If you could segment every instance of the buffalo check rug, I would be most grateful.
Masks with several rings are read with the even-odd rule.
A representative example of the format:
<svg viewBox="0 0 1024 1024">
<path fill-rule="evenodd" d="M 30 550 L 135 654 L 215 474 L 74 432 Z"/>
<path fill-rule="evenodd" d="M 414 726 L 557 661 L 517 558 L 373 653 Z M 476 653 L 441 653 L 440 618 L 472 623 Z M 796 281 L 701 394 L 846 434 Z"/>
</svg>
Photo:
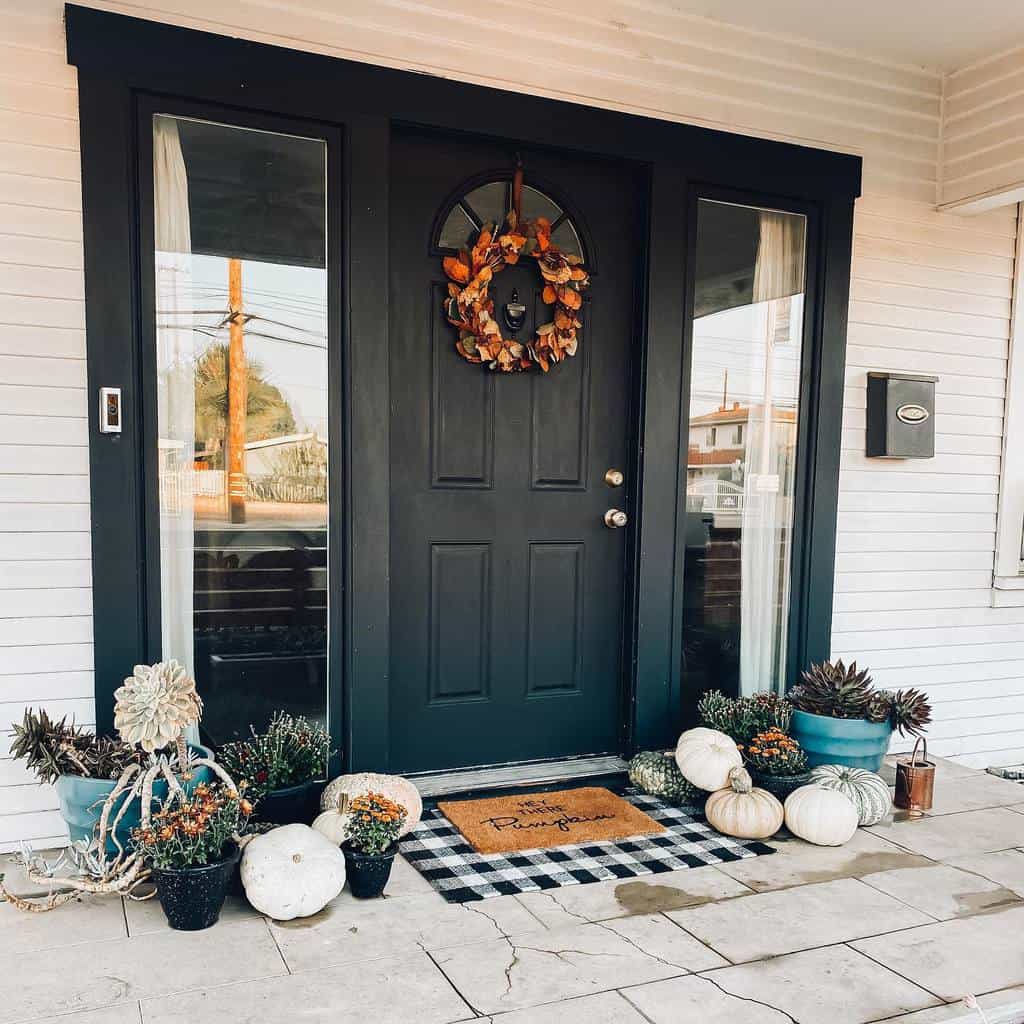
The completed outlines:
<svg viewBox="0 0 1024 1024">
<path fill-rule="evenodd" d="M 722 835 L 708 825 L 699 807 L 674 805 L 627 788 L 622 797 L 666 828 L 663 832 L 612 841 L 586 843 L 499 854 L 477 854 L 456 827 L 436 808 L 424 812 L 422 820 L 400 843 L 400 852 L 448 901 L 459 903 L 613 879 L 626 879 L 775 853 L 771 846 L 759 841 L 736 839 Z"/>
</svg>

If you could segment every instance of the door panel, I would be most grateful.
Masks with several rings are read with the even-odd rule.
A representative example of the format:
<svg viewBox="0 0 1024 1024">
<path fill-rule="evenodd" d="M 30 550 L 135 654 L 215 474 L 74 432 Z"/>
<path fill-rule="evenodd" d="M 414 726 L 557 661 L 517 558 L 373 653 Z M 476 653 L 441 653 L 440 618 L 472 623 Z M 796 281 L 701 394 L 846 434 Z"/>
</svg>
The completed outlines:
<svg viewBox="0 0 1024 1024">
<path fill-rule="evenodd" d="M 516 152 L 498 145 L 399 131 L 392 138 L 389 335 L 391 386 L 391 643 L 390 722 L 391 764 L 396 771 L 416 771 L 615 751 L 620 748 L 622 599 L 626 531 L 606 528 L 602 517 L 608 507 L 625 507 L 627 489 L 606 486 L 605 470 L 626 467 L 629 442 L 630 349 L 634 341 L 634 291 L 639 266 L 638 181 L 623 167 L 549 153 L 522 153 L 529 201 L 541 210 L 549 198 L 571 201 L 574 227 L 583 237 L 593 285 L 584 302 L 578 354 L 549 371 L 500 376 L 464 360 L 455 351 L 456 335 L 441 311 L 447 286 L 431 234 L 447 198 L 466 180 L 493 168 L 493 178 L 508 177 Z M 533 259 L 496 274 L 490 290 L 498 316 L 515 291 L 528 309 L 520 340 L 548 317 Z M 473 193 L 478 202 L 502 210 L 504 183 Z M 568 222 L 558 237 L 572 240 Z"/>
</svg>

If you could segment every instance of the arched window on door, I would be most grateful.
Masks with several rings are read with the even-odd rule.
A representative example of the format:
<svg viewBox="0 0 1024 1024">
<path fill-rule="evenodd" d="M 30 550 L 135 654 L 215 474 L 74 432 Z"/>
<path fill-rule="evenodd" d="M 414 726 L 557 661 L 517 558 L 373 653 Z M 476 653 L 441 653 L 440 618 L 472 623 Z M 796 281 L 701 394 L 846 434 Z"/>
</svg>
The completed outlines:
<svg viewBox="0 0 1024 1024">
<path fill-rule="evenodd" d="M 442 211 L 432 243 L 434 249 L 440 251 L 457 251 L 473 241 L 477 233 L 485 223 L 501 224 L 511 207 L 512 175 L 491 177 L 482 181 L 478 178 L 456 192 Z M 565 207 L 548 194 L 529 184 L 524 184 L 522 191 L 522 216 L 529 219 L 545 216 L 552 224 L 552 241 L 564 252 L 577 255 L 589 264 L 580 232 Z"/>
</svg>

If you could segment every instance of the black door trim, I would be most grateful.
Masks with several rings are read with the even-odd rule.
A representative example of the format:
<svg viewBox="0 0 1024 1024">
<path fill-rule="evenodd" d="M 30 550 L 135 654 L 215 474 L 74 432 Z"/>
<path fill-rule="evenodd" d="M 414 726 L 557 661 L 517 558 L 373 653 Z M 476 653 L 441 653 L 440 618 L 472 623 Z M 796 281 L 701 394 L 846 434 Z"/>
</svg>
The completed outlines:
<svg viewBox="0 0 1024 1024">
<path fill-rule="evenodd" d="M 342 398 L 335 413 L 345 444 L 332 446 L 331 474 L 353 485 L 340 494 L 346 521 L 332 525 L 334 607 L 343 618 L 339 629 L 332 613 L 331 670 L 344 678 L 344 765 L 387 768 L 389 443 L 380 412 L 389 408 L 387 329 L 387 166 L 391 124 L 398 122 L 454 131 L 480 125 L 534 147 L 551 147 L 630 161 L 645 166 L 651 179 L 643 308 L 638 319 L 647 344 L 637 363 L 641 401 L 632 418 L 638 440 L 632 473 L 635 533 L 626 602 L 629 679 L 622 751 L 668 744 L 680 721 L 681 594 L 676 589 L 682 557 L 678 444 L 684 410 L 687 264 L 692 198 L 703 186 L 814 211 L 817 252 L 808 277 L 817 285 L 817 300 L 809 303 L 805 387 L 810 400 L 801 430 L 801 537 L 800 556 L 794 559 L 793 664 L 826 656 L 829 649 L 853 199 L 860 193 L 860 158 L 283 49 L 70 5 L 66 9 L 69 62 L 79 69 L 89 395 L 105 384 L 125 388 L 125 433 L 99 436 L 95 401 L 89 400 L 97 726 L 111 728 L 113 691 L 134 663 L 159 656 L 159 639 L 148 626 L 155 580 L 146 521 L 145 419 L 142 395 L 143 309 L 139 275 L 141 199 L 136 173 L 141 149 L 136 117 L 147 94 L 225 119 L 296 119 L 336 138 L 332 176 L 336 200 L 329 211 L 341 268 L 331 291 L 341 355 L 330 372 Z"/>
</svg>

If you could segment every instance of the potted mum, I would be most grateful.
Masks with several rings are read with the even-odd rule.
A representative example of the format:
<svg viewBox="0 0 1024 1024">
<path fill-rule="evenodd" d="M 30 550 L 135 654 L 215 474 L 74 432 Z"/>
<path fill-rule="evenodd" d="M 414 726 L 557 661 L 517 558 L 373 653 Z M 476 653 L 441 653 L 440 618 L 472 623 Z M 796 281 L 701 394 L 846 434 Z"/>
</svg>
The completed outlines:
<svg viewBox="0 0 1024 1024">
<path fill-rule="evenodd" d="M 701 725 L 726 734 L 738 744 L 745 745 L 757 734 L 770 730 L 777 730 L 783 733 L 789 732 L 793 708 L 787 699 L 773 692 L 764 691 L 741 697 L 731 698 L 716 690 L 706 692 L 697 704 Z"/>
<path fill-rule="evenodd" d="M 346 875 L 352 895 L 359 898 L 371 898 L 380 896 L 386 886 L 397 850 L 397 841 L 406 818 L 406 809 L 378 793 L 372 792 L 347 800 L 341 812 L 348 814 L 348 837 L 341 847 L 346 860 Z"/>
<path fill-rule="evenodd" d="M 252 734 L 248 739 L 225 744 L 218 750 L 218 761 L 233 778 L 246 780 L 250 798 L 258 802 L 257 819 L 261 822 L 280 825 L 295 823 L 310 824 L 319 812 L 320 794 L 324 787 L 330 753 L 330 737 L 323 727 L 305 719 L 277 712 L 265 732 L 257 733 L 250 727 Z"/>
<path fill-rule="evenodd" d="M 766 790 L 784 802 L 787 796 L 796 789 L 810 782 L 810 771 L 807 765 L 807 757 L 796 740 L 777 729 L 770 729 L 755 735 L 745 747 L 741 747 L 754 786 Z"/>
<path fill-rule="evenodd" d="M 237 790 L 224 784 L 209 786 L 202 782 L 189 795 L 176 789 L 149 821 L 132 832 L 136 850 L 148 864 L 160 903 L 171 927 L 180 930 L 201 930 L 216 924 L 240 855 L 238 843 L 253 807 Z"/>
<path fill-rule="evenodd" d="M 131 832 L 140 822 L 142 780 L 150 772 L 154 800 L 168 797 L 168 775 L 176 777 L 185 788 L 213 780 L 213 772 L 201 762 L 212 758 L 211 750 L 197 745 L 185 746 L 184 729 L 198 721 L 203 707 L 193 681 L 183 666 L 173 660 L 149 666 L 138 665 L 115 693 L 115 728 L 119 737 L 99 736 L 68 723 L 66 717 L 55 721 L 43 710 L 26 709 L 21 724 L 13 725 L 12 757 L 23 760 L 41 783 L 55 784 L 61 812 L 73 842 L 90 843 L 96 835 L 106 801 L 116 792 L 107 812 L 107 822 L 117 824 L 105 838 L 105 849 L 111 853 L 129 844 Z"/>
<path fill-rule="evenodd" d="M 913 688 L 892 692 L 875 689 L 867 670 L 858 670 L 856 662 L 847 667 L 841 660 L 814 665 L 802 673 L 802 680 L 790 690 L 788 697 L 794 708 L 790 732 L 806 752 L 809 765 L 839 764 L 879 772 L 894 729 L 905 735 L 919 736 L 931 719 L 931 706 L 923 693 Z"/>
</svg>

